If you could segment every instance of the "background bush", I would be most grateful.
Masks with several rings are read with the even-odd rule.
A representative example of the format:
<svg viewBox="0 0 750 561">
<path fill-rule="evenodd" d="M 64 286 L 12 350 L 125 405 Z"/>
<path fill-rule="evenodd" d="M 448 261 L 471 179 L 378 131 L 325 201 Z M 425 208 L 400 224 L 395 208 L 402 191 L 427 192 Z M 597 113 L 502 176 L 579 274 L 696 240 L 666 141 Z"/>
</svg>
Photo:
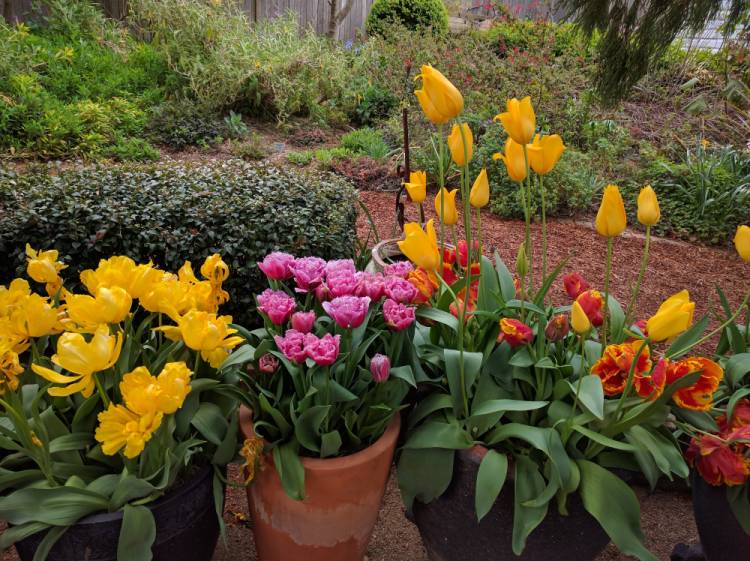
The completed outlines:
<svg viewBox="0 0 750 561">
<path fill-rule="evenodd" d="M 444 34 L 448 32 L 448 14 L 444 2 L 440 0 L 376 0 L 373 5 L 366 21 L 366 30 L 369 35 L 381 35 L 388 32 L 391 27 L 400 25 L 414 31 L 424 32 L 429 29 L 438 34 Z"/>
<path fill-rule="evenodd" d="M 186 258 L 197 264 L 210 254 L 220 252 L 232 270 L 226 286 L 232 299 L 225 309 L 239 321 L 248 321 L 253 295 L 266 285 L 256 265 L 269 251 L 282 250 L 299 255 L 318 255 L 324 258 L 351 257 L 354 249 L 356 210 L 356 193 L 348 182 L 330 175 L 306 175 L 233 161 L 197 167 L 174 164 L 157 168 L 149 166 L 90 167 L 53 174 L 45 170 L 20 175 L 0 169 L 0 285 L 24 271 L 24 250 L 26 242 L 37 248 L 59 249 L 63 261 L 70 265 L 70 279 L 85 268 L 96 267 L 99 260 L 115 254 L 123 254 L 142 262 L 151 261 L 175 272 Z"/>
</svg>

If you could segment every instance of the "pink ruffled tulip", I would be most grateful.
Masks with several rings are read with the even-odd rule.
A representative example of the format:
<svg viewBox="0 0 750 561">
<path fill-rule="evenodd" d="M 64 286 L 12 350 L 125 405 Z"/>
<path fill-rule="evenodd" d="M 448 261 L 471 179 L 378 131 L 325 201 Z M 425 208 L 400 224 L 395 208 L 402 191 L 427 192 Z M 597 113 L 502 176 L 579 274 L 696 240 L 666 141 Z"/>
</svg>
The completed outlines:
<svg viewBox="0 0 750 561">
<path fill-rule="evenodd" d="M 328 366 L 334 363 L 339 353 L 340 339 L 340 335 L 334 336 L 327 332 L 323 337 L 319 338 L 311 334 L 305 335 L 305 347 L 307 356 L 313 360 L 318 366 Z"/>
<path fill-rule="evenodd" d="M 395 276 L 403 278 L 406 278 L 409 273 L 414 270 L 413 265 L 408 261 L 399 261 L 394 263 L 386 265 L 384 269 L 384 276 Z"/>
<path fill-rule="evenodd" d="M 390 299 L 386 299 L 383 305 L 383 315 L 386 322 L 393 331 L 401 331 L 407 328 L 413 324 L 415 320 L 415 308 L 403 304 Z"/>
<path fill-rule="evenodd" d="M 340 328 L 349 329 L 357 328 L 363 323 L 369 309 L 370 297 L 343 296 L 335 298 L 329 302 L 324 302 L 322 305 L 327 314 L 333 319 Z"/>
<path fill-rule="evenodd" d="M 370 365 L 370 369 L 373 379 L 376 383 L 381 383 L 386 381 L 390 374 L 390 369 L 391 365 L 388 357 L 381 354 L 375 354 L 371 360 Z"/>
<path fill-rule="evenodd" d="M 285 280 L 291 278 L 292 274 L 290 267 L 295 261 L 294 256 L 283 252 L 272 252 L 266 256 L 262 262 L 257 264 L 261 270 L 269 279 L 276 280 Z"/>
<path fill-rule="evenodd" d="M 337 271 L 335 274 L 327 276 L 326 284 L 328 287 L 333 297 L 346 296 L 354 295 L 358 285 L 358 281 L 356 273 L 347 271 Z"/>
<path fill-rule="evenodd" d="M 306 334 L 311 332 L 316 319 L 315 311 L 309 311 L 307 312 L 297 312 L 292 315 L 291 320 L 292 329 Z"/>
<path fill-rule="evenodd" d="M 384 287 L 384 291 L 387 297 L 398 302 L 405 304 L 412 304 L 417 297 L 418 292 L 412 283 L 402 278 L 392 276 L 385 279 Z"/>
<path fill-rule="evenodd" d="M 290 269 L 297 285 L 296 292 L 308 292 L 321 284 L 325 275 L 326 261 L 317 257 L 305 257 L 297 259 L 290 265 Z"/>
<path fill-rule="evenodd" d="M 293 329 L 289 329 L 284 336 L 274 336 L 274 340 L 279 350 L 283 353 L 286 358 L 295 363 L 303 363 L 307 357 L 306 335 Z"/>
<path fill-rule="evenodd" d="M 258 310 L 266 314 L 275 325 L 281 325 L 285 323 L 296 307 L 296 301 L 286 293 L 281 291 L 275 291 L 271 289 L 267 289 L 257 297 L 258 305 Z"/>
<path fill-rule="evenodd" d="M 357 274 L 358 284 L 354 294 L 357 296 L 366 296 L 370 298 L 372 302 L 378 302 L 384 295 L 384 277 L 380 274 L 373 274 L 366 272 L 361 272 Z"/>
<path fill-rule="evenodd" d="M 261 372 L 269 374 L 274 373 L 278 369 L 279 365 L 278 359 L 269 353 L 265 353 L 259 360 L 258 363 L 258 367 Z"/>
<path fill-rule="evenodd" d="M 350 274 L 352 275 L 356 273 L 356 267 L 352 259 L 342 259 L 338 260 L 332 260 L 327 263 L 325 268 L 326 278 L 330 278 L 332 276 L 336 276 L 340 274 Z"/>
</svg>

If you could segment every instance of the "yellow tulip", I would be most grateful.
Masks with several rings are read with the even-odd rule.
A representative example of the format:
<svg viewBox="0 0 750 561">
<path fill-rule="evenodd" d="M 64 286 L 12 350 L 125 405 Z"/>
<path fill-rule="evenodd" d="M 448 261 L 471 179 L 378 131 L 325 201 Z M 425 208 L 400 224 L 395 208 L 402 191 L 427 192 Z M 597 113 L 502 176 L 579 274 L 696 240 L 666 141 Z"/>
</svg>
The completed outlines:
<svg viewBox="0 0 750 561">
<path fill-rule="evenodd" d="M 455 201 L 458 190 L 456 189 L 449 191 L 444 187 L 441 192 L 437 194 L 435 198 L 435 209 L 439 219 L 446 225 L 449 226 L 455 225 L 458 221 L 458 214 Z"/>
<path fill-rule="evenodd" d="M 218 349 L 230 350 L 242 342 L 244 338 L 237 336 L 233 336 L 238 330 L 228 327 L 232 320 L 231 316 L 220 316 L 216 314 L 192 309 L 176 319 L 177 326 L 168 326 L 156 328 L 157 331 L 163 331 L 171 340 L 183 340 L 186 346 L 202 353 L 205 359 L 207 354 Z"/>
<path fill-rule="evenodd" d="M 37 282 L 53 284 L 58 283 L 59 275 L 60 271 L 68 266 L 58 261 L 58 250 L 38 251 L 34 250 L 29 244 L 26 244 L 26 254 L 28 259 L 27 266 L 27 272 L 30 277 Z"/>
<path fill-rule="evenodd" d="M 521 182 L 525 180 L 527 176 L 526 162 L 522 145 L 515 142 L 512 138 L 508 138 L 505 144 L 504 153 L 497 153 L 493 155 L 493 160 L 502 160 L 505 164 L 510 179 L 514 181 Z"/>
<path fill-rule="evenodd" d="M 572 305 L 571 314 L 571 325 L 573 329 L 577 334 L 582 335 L 588 333 L 591 329 L 591 322 L 587 315 L 578 301 L 574 301 Z"/>
<path fill-rule="evenodd" d="M 13 350 L 13 342 L 0 337 L 0 396 L 4 395 L 7 391 L 15 391 L 19 385 L 19 381 L 18 377 L 24 372 L 24 368 L 20 364 L 18 353 Z"/>
<path fill-rule="evenodd" d="M 618 187 L 611 184 L 605 188 L 601 204 L 596 217 L 595 224 L 597 232 L 601 235 L 607 237 L 614 237 L 619 235 L 625 230 L 627 223 L 627 219 L 623 200 Z"/>
<path fill-rule="evenodd" d="M 115 324 L 124 320 L 129 314 L 132 303 L 132 298 L 125 289 L 116 286 L 111 288 L 101 287 L 97 290 L 95 297 L 87 295 L 75 295 L 71 294 L 66 296 L 66 309 L 69 320 L 81 327 L 89 326 L 95 329 L 98 324 Z"/>
<path fill-rule="evenodd" d="M 432 219 L 428 221 L 424 231 L 417 223 L 410 223 L 406 224 L 404 229 L 405 235 L 405 239 L 398 242 L 398 246 L 403 254 L 418 267 L 424 268 L 428 271 L 433 271 L 437 269 L 439 265 L 440 256 L 438 247 L 437 238 L 434 227 L 434 222 Z"/>
<path fill-rule="evenodd" d="M 182 407 L 183 402 L 191 390 L 190 383 L 191 372 L 184 362 L 172 362 L 166 364 L 158 377 L 152 376 L 148 369 L 142 366 L 125 375 L 119 387 L 125 403 L 130 410 L 141 415 L 160 412 L 166 414 L 172 414 Z"/>
<path fill-rule="evenodd" d="M 463 97 L 456 87 L 441 73 L 429 65 L 422 65 L 421 74 L 416 77 L 422 79 L 422 88 L 414 92 L 427 118 L 435 124 L 443 124 L 456 117 L 463 111 L 464 105 Z"/>
<path fill-rule="evenodd" d="M 475 208 L 484 208 L 489 202 L 489 198 L 490 194 L 489 185 L 486 169 L 483 168 L 477 177 L 471 189 L 469 198 L 471 206 Z"/>
<path fill-rule="evenodd" d="M 9 320 L 10 329 L 21 338 L 25 339 L 42 337 L 48 335 L 60 333 L 63 329 L 59 316 L 59 310 L 52 305 L 48 299 L 37 294 L 30 294 L 11 312 Z"/>
<path fill-rule="evenodd" d="M 693 322 L 695 307 L 695 303 L 691 301 L 687 289 L 675 294 L 663 302 L 657 311 L 647 322 L 646 327 L 649 339 L 658 342 L 678 336 L 689 328 Z"/>
<path fill-rule="evenodd" d="M 0 286 L 0 317 L 9 317 L 13 310 L 17 309 L 26 299 L 31 293 L 30 284 L 24 279 L 17 278 L 12 281 L 8 287 Z"/>
<path fill-rule="evenodd" d="M 750 263 L 750 227 L 746 225 L 740 225 L 737 229 L 734 239 L 735 248 L 742 259 L 749 263 Z"/>
<path fill-rule="evenodd" d="M 451 154 L 452 159 L 457 166 L 463 166 L 472 159 L 473 153 L 473 134 L 468 124 L 464 123 L 460 125 L 454 124 L 451 132 L 447 139 L 447 143 Z M 463 131 L 463 139 L 462 136 L 462 129 Z"/>
<path fill-rule="evenodd" d="M 537 134 L 534 138 L 532 144 L 529 148 L 529 159 L 531 168 L 539 175 L 545 175 L 551 172 L 556 165 L 566 147 L 564 145 L 560 136 L 555 134 L 550 136 Z"/>
<path fill-rule="evenodd" d="M 536 127 L 536 119 L 535 114 L 530 97 L 527 96 L 521 100 L 514 98 L 507 101 L 506 106 L 506 112 L 498 114 L 495 118 L 496 121 L 500 121 L 508 134 L 516 143 L 523 145 L 530 143 L 534 135 Z"/>
<path fill-rule="evenodd" d="M 423 203 L 426 198 L 426 186 L 427 180 L 425 171 L 415 171 L 410 173 L 410 181 L 404 184 L 409 196 L 410 200 L 417 204 Z"/>
<path fill-rule="evenodd" d="M 141 295 L 140 300 L 141 306 L 149 312 L 166 314 L 174 320 L 181 315 L 195 306 L 191 297 L 191 284 L 187 282 L 182 282 L 176 278 L 167 278 L 155 284 L 146 292 Z"/>
<path fill-rule="evenodd" d="M 106 411 L 100 412 L 98 416 L 99 424 L 95 432 L 95 439 L 102 444 L 102 452 L 106 455 L 114 455 L 124 448 L 124 455 L 128 458 L 132 459 L 140 455 L 146 444 L 161 424 L 163 417 L 162 413 L 149 413 L 145 415 L 138 415 L 124 406 L 111 403 Z"/>
<path fill-rule="evenodd" d="M 210 281 L 212 285 L 219 286 L 229 277 L 229 267 L 222 259 L 220 254 L 216 253 L 206 258 L 200 270 L 201 274 L 206 280 Z"/>
<path fill-rule="evenodd" d="M 123 256 L 114 256 L 108 259 L 100 261 L 96 270 L 84 270 L 80 276 L 82 282 L 90 294 L 96 294 L 98 288 L 118 286 L 125 289 L 133 298 L 140 298 L 144 293 L 148 292 L 165 277 L 166 273 L 150 265 L 138 265 L 130 258 Z"/>
<path fill-rule="evenodd" d="M 637 217 L 639 222 L 646 226 L 652 226 L 658 223 L 660 219 L 660 209 L 657 197 L 655 192 L 651 186 L 647 185 L 640 191 L 637 202 Z"/>
<path fill-rule="evenodd" d="M 87 399 L 95 389 L 94 373 L 106 370 L 114 365 L 120 354 L 123 339 L 120 331 L 115 335 L 110 334 L 108 325 L 100 325 L 88 342 L 80 333 L 63 333 L 57 341 L 57 353 L 52 356 L 53 363 L 72 373 L 72 375 L 65 375 L 35 364 L 32 365 L 33 371 L 44 379 L 56 384 L 66 384 L 66 387 L 54 387 L 49 389 L 48 393 L 53 396 L 67 396 L 79 392 Z"/>
</svg>

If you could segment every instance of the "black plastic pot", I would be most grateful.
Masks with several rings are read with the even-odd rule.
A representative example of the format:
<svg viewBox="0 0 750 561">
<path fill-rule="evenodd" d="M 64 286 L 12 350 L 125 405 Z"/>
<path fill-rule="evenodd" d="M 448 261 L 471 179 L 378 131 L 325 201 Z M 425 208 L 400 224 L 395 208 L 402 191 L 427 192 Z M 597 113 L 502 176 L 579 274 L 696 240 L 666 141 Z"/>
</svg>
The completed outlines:
<svg viewBox="0 0 750 561">
<path fill-rule="evenodd" d="M 693 491 L 693 506 L 696 523 L 706 561 L 746 561 L 750 555 L 750 537 L 743 529 L 733 514 L 726 495 L 727 490 L 725 486 L 714 487 L 708 484 L 699 475 L 694 472 L 691 479 Z"/>
<path fill-rule="evenodd" d="M 477 473 L 484 451 L 480 446 L 469 450 L 459 452 L 456 456 L 452 481 L 447 491 L 438 499 L 428 504 L 415 503 L 414 517 L 431 561 L 519 561 L 583 561 L 594 560 L 610 541 L 607 535 L 594 518 L 585 511 L 578 495 L 569 495 L 567 503 L 569 516 L 560 516 L 555 505 L 550 507 L 547 517 L 529 536 L 524 552 L 519 558 L 512 552 L 513 504 L 513 483 L 511 470 L 501 493 L 490 512 L 478 524 L 475 512 L 475 486 Z"/>
<path fill-rule="evenodd" d="M 218 538 L 219 528 L 213 497 L 213 469 L 210 465 L 202 468 L 191 479 L 150 505 L 156 521 L 156 538 L 152 549 L 154 561 L 211 561 Z M 53 547 L 47 557 L 47 561 L 116 561 L 118 539 L 122 521 L 122 512 L 91 515 L 85 518 L 67 530 Z M 16 543 L 16 548 L 22 561 L 32 561 L 35 552 L 46 532 L 41 532 Z"/>
</svg>

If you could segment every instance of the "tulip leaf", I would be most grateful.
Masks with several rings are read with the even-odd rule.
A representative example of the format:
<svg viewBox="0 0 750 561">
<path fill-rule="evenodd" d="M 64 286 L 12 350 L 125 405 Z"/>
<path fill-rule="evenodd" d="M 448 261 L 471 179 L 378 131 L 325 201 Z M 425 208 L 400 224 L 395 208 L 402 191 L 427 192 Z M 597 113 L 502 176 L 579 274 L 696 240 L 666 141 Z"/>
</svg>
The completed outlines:
<svg viewBox="0 0 750 561">
<path fill-rule="evenodd" d="M 209 402 L 202 402 L 190 422 L 209 442 L 216 445 L 220 445 L 223 440 L 227 430 L 228 424 L 225 416 L 216 404 Z"/>
<path fill-rule="evenodd" d="M 464 351 L 462 354 L 459 350 L 446 348 L 444 351 L 445 363 L 445 371 L 451 396 L 453 400 L 454 408 L 454 413 L 459 414 L 464 408 L 464 397 L 468 400 L 471 396 L 471 391 L 482 366 L 483 358 L 484 358 L 482 353 Z M 463 365 L 463 381 L 461 374 L 461 368 Z"/>
<path fill-rule="evenodd" d="M 321 458 L 325 458 L 335 456 L 339 453 L 342 444 L 342 440 L 339 431 L 330 431 L 332 432 L 325 433 L 321 435 Z"/>
<path fill-rule="evenodd" d="M 644 544 L 644 537 L 640 525 L 640 508 L 638 500 L 631 488 L 622 480 L 603 467 L 585 460 L 576 460 L 581 475 L 580 492 L 584 507 L 599 523 L 622 553 L 633 556 L 642 561 L 658 561 L 657 557 L 647 550 Z"/>
<path fill-rule="evenodd" d="M 404 449 L 415 449 L 438 448 L 455 450 L 468 448 L 473 445 L 473 441 L 469 436 L 465 430 L 461 428 L 457 422 L 448 423 L 435 421 L 427 421 L 412 431 L 410 436 L 404 445 Z"/>
<path fill-rule="evenodd" d="M 500 288 L 500 293 L 504 301 L 507 302 L 515 298 L 516 294 L 516 290 L 513 276 L 497 251 L 495 251 L 494 256 L 496 270 Z"/>
<path fill-rule="evenodd" d="M 396 378 L 400 379 L 404 381 L 411 386 L 417 388 L 412 367 L 408 365 L 404 365 L 406 366 L 402 366 L 390 369 L 390 376 Z"/>
<path fill-rule="evenodd" d="M 727 380 L 731 387 L 736 387 L 740 385 L 744 378 L 750 371 L 750 353 L 743 353 L 731 356 L 725 365 L 725 373 Z"/>
<path fill-rule="evenodd" d="M 508 460 L 506 455 L 499 453 L 495 450 L 489 449 L 482 460 L 478 471 L 475 492 L 475 508 L 478 521 L 480 522 L 491 509 L 502 489 L 506 479 L 508 467 Z"/>
<path fill-rule="evenodd" d="M 497 272 L 488 258 L 483 255 L 481 259 L 480 278 L 477 302 L 477 307 L 479 310 L 494 311 L 498 308 L 498 294 L 501 294 L 501 290 Z"/>
<path fill-rule="evenodd" d="M 704 316 L 688 330 L 674 340 L 665 353 L 665 357 L 673 360 L 685 354 L 696 344 L 703 334 L 709 322 L 708 316 Z"/>
<path fill-rule="evenodd" d="M 472 411 L 472 416 L 476 416 L 508 411 L 527 411 L 540 409 L 548 405 L 548 401 L 530 401 L 507 399 L 494 399 L 482 403 Z"/>
<path fill-rule="evenodd" d="M 46 560 L 51 549 L 68 529 L 70 526 L 57 526 L 49 529 L 37 547 L 33 557 L 31 561 L 44 561 Z M 151 557 L 147 557 L 144 561 L 149 561 Z"/>
<path fill-rule="evenodd" d="M 512 548 L 517 557 L 521 555 L 525 547 L 527 538 L 531 533 L 546 517 L 548 508 L 548 503 L 538 506 L 525 506 L 525 504 L 539 496 L 545 488 L 545 480 L 539 471 L 538 464 L 525 456 L 518 454 L 515 458 L 515 472 L 514 507 L 512 541 Z"/>
<path fill-rule="evenodd" d="M 426 505 L 443 494 L 450 484 L 453 474 L 455 451 L 449 449 L 431 448 L 423 449 L 404 449 L 399 458 L 397 474 L 400 490 L 407 509 L 411 512 L 415 498 Z"/>
<path fill-rule="evenodd" d="M 423 399 L 419 401 L 410 414 L 408 420 L 408 427 L 411 429 L 422 420 L 435 412 L 444 409 L 448 409 L 452 407 L 451 397 L 447 394 L 434 393 L 427 396 Z"/>
<path fill-rule="evenodd" d="M 279 474 L 282 485 L 287 496 L 294 500 L 303 500 L 305 496 L 305 480 L 304 467 L 298 453 L 298 444 L 294 439 L 273 449 L 273 457 L 275 466 Z"/>
<path fill-rule="evenodd" d="M 123 519 L 117 546 L 117 561 L 149 561 L 153 558 L 151 549 L 156 536 L 156 526 L 153 514 L 149 508 L 142 506 L 125 505 L 123 509 Z"/>
<path fill-rule="evenodd" d="M 245 365 L 244 364 L 253 360 L 255 355 L 256 349 L 249 344 L 245 344 L 234 350 L 224 362 L 220 366 L 219 371 L 222 372 L 232 367 Z"/>
<path fill-rule="evenodd" d="M 605 436 L 598 432 L 589 429 L 581 425 L 573 424 L 572 429 L 593 441 L 604 446 L 618 450 L 628 452 L 633 452 L 637 449 L 631 444 L 615 440 Z"/>
<path fill-rule="evenodd" d="M 598 375 L 587 375 L 580 379 L 580 390 L 578 394 L 578 400 L 585 408 L 599 420 L 604 420 L 604 393 L 601 381 Z M 568 382 L 574 396 L 578 388 L 578 381 L 576 382 Z"/>
<path fill-rule="evenodd" d="M 417 317 L 434 321 L 442 324 L 457 332 L 459 327 L 458 319 L 454 316 L 446 311 L 435 308 L 422 308 L 417 311 Z"/>
<path fill-rule="evenodd" d="M 625 320 L 626 320 L 624 312 L 618 300 L 611 294 L 609 294 L 608 303 L 608 310 L 610 321 L 609 325 L 612 341 L 620 341 L 623 337 L 623 331 L 625 327 Z"/>
<path fill-rule="evenodd" d="M 295 423 L 295 435 L 300 444 L 305 448 L 311 451 L 320 452 L 319 442 L 321 425 L 327 416 L 331 407 L 330 405 L 317 405 L 303 411 Z"/>
</svg>

